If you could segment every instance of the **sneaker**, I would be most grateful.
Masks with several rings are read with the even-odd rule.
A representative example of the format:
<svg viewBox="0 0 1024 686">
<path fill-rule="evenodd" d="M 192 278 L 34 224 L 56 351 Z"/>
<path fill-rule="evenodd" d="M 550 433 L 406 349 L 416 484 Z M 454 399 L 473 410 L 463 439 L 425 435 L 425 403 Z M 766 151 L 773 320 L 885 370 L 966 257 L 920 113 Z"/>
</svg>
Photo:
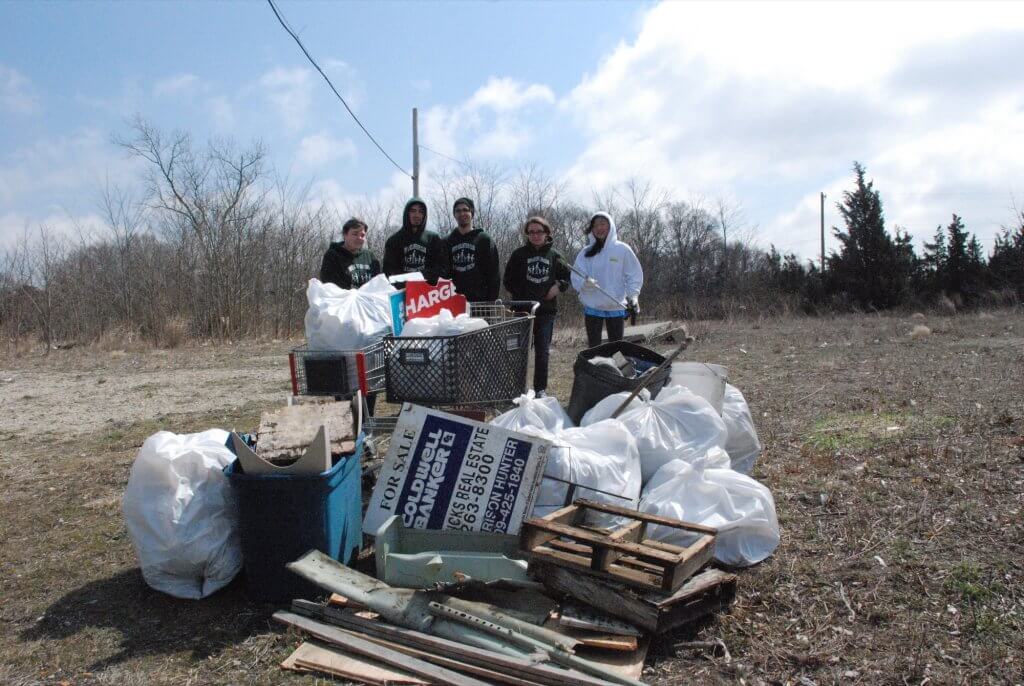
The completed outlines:
<svg viewBox="0 0 1024 686">
<path fill-rule="evenodd" d="M 538 399 L 542 399 L 547 397 L 546 391 L 544 390 L 540 390 L 535 392 L 535 398 Z"/>
</svg>

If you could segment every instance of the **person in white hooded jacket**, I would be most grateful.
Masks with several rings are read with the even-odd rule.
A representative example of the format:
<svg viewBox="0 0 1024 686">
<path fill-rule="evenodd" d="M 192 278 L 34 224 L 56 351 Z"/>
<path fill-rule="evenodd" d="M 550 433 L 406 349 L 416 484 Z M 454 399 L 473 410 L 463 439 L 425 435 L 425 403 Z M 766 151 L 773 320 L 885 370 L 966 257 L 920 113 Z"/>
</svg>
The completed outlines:
<svg viewBox="0 0 1024 686">
<path fill-rule="evenodd" d="M 588 348 L 601 344 L 603 330 L 607 327 L 609 341 L 622 340 L 628 307 L 639 312 L 638 299 L 643 283 L 643 272 L 639 261 L 630 246 L 618 240 L 615 223 L 609 213 L 597 212 L 592 217 L 587 227 L 588 245 L 579 252 L 575 260 L 571 284 L 578 292 L 584 309 Z"/>
</svg>

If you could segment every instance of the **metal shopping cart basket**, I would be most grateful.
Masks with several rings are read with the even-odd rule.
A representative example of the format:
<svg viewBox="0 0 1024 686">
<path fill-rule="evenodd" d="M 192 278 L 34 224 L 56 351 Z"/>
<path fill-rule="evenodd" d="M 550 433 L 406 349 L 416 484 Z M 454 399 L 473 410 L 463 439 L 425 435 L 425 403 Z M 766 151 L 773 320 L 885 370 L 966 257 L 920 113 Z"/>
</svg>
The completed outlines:
<svg viewBox="0 0 1024 686">
<path fill-rule="evenodd" d="M 432 406 L 473 406 L 502 405 L 524 393 L 534 314 L 540 303 L 532 301 L 469 302 L 469 315 L 487 320 L 487 328 L 452 336 L 410 337 L 384 337 L 387 399 L 390 403 L 409 402 Z"/>
<path fill-rule="evenodd" d="M 382 340 L 363 349 L 339 351 L 311 349 L 304 345 L 291 350 L 289 358 L 293 395 L 324 395 L 350 397 L 360 390 L 364 397 L 385 390 L 385 347 Z"/>
</svg>

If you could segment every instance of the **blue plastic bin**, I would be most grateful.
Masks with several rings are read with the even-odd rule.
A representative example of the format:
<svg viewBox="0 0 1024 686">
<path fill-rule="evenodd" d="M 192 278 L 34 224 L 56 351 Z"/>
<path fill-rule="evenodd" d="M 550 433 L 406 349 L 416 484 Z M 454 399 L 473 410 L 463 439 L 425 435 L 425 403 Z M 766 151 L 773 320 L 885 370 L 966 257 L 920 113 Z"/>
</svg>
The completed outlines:
<svg viewBox="0 0 1024 686">
<path fill-rule="evenodd" d="M 272 601 L 315 597 L 325 592 L 284 567 L 309 550 L 315 548 L 346 564 L 360 552 L 362 542 L 361 523 L 361 459 L 365 437 L 360 432 L 354 453 L 340 457 L 330 470 L 314 475 L 244 474 L 237 459 L 224 469 L 237 499 L 244 565 L 248 589 L 259 600 Z"/>
</svg>

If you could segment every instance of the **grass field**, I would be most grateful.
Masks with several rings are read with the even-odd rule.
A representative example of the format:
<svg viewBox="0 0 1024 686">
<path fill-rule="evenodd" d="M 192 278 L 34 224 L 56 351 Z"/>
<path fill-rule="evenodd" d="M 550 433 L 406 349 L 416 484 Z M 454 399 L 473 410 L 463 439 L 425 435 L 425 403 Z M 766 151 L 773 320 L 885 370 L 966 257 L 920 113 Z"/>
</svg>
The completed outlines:
<svg viewBox="0 0 1024 686">
<path fill-rule="evenodd" d="M 783 542 L 768 561 L 741 573 L 737 600 L 730 612 L 654 641 L 643 677 L 648 683 L 788 683 L 997 684 L 1024 681 L 1024 312 L 1006 311 L 948 317 L 853 316 L 696 324 L 688 358 L 725 364 L 752 407 L 765 451 L 752 474 L 775 494 Z M 0 684 L 309 684 L 324 680 L 284 673 L 276 666 L 300 640 L 269 623 L 274 606 L 251 603 L 239 582 L 203 601 L 180 601 L 151 590 L 143 583 L 119 509 L 134 453 L 147 435 L 161 428 L 182 433 L 212 427 L 253 429 L 261 409 L 281 399 L 288 389 L 287 342 L 199 347 L 168 351 L 75 350 L 0 360 L 0 526 L 2 582 Z M 552 391 L 567 400 L 574 351 L 566 345 L 555 351 Z M 727 650 L 708 651 L 685 644 L 720 640 Z M 918 323 L 931 327 L 931 334 L 914 340 L 909 334 Z"/>
</svg>

